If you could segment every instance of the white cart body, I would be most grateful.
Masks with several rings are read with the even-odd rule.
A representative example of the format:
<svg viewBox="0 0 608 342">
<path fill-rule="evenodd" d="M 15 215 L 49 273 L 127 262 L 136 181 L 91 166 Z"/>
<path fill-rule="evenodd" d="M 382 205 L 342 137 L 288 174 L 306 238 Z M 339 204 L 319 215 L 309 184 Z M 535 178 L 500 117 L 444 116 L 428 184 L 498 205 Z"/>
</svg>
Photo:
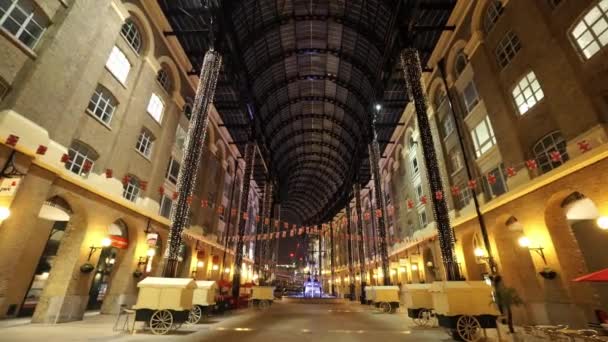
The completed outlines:
<svg viewBox="0 0 608 342">
<path fill-rule="evenodd" d="M 270 300 L 270 301 L 274 300 L 274 291 L 275 287 L 267 286 L 254 286 L 252 289 L 252 294 L 251 299 L 256 300 Z"/>
<path fill-rule="evenodd" d="M 212 306 L 216 304 L 215 298 L 218 291 L 218 287 L 216 281 L 196 281 L 197 288 L 194 291 L 192 305 L 208 306 Z"/>
<path fill-rule="evenodd" d="M 433 299 L 431 291 L 430 293 L 431 284 L 404 284 L 404 294 L 406 307 L 409 309 L 433 309 Z"/>
<path fill-rule="evenodd" d="M 196 282 L 190 278 L 172 278 L 148 277 L 138 283 L 139 292 L 134 309 L 167 310 L 182 311 L 191 310 L 194 290 L 196 289 Z"/>
<path fill-rule="evenodd" d="M 375 291 L 376 286 L 366 286 L 365 289 L 365 294 L 366 300 L 374 302 L 376 294 Z"/>
<path fill-rule="evenodd" d="M 448 316 L 467 315 L 471 316 L 482 315 L 494 315 L 498 316 L 500 314 L 495 305 L 492 304 L 492 287 L 487 284 L 483 281 L 442 281 L 433 283 L 430 290 L 432 295 L 433 307 L 436 313 L 441 315 Z"/>
<path fill-rule="evenodd" d="M 374 302 L 378 302 L 399 303 L 399 288 L 396 286 L 373 286 L 374 294 Z"/>
</svg>

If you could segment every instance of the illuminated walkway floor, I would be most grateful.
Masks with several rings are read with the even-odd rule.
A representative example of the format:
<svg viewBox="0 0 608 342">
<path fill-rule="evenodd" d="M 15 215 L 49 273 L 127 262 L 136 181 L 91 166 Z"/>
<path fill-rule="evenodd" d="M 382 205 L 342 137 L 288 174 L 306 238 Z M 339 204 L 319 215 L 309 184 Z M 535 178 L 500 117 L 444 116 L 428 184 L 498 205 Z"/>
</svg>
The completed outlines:
<svg viewBox="0 0 608 342">
<path fill-rule="evenodd" d="M 219 341 L 223 342 L 270 341 L 306 341 L 325 342 L 360 341 L 383 342 L 400 341 L 452 341 L 440 328 L 428 329 L 416 328 L 403 312 L 389 315 L 377 313 L 369 306 L 362 306 L 357 303 L 339 304 L 289 304 L 277 302 L 272 307 L 265 311 L 249 309 L 240 310 L 236 313 L 212 318 L 208 322 L 191 327 L 183 326 L 178 332 L 163 336 L 157 336 L 147 333 L 138 333 L 134 336 L 111 331 L 116 316 L 106 315 L 87 315 L 83 321 L 54 325 L 30 324 L 25 320 L 14 320 L 0 321 L 0 341 L 42 341 L 47 342 L 62 341 Z"/>
</svg>

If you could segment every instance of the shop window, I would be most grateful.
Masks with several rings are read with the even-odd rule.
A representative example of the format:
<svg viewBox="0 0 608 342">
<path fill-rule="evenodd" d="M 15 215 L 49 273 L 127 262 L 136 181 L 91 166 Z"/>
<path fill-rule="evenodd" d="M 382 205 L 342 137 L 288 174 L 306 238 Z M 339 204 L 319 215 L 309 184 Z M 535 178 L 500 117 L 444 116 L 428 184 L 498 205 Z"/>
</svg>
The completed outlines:
<svg viewBox="0 0 608 342">
<path fill-rule="evenodd" d="M 587 60 L 590 58 L 608 44 L 608 0 L 603 0 L 586 12 L 582 18 L 574 27 L 571 34 L 577 46 Z"/>
<path fill-rule="evenodd" d="M 487 116 L 472 130 L 471 134 L 473 139 L 476 155 L 478 157 L 479 157 L 489 150 L 496 144 L 496 140 L 494 134 L 493 129 L 488 116 Z"/>
<path fill-rule="evenodd" d="M 141 130 L 136 146 L 136 150 L 142 154 L 142 155 L 148 159 L 150 159 L 152 152 L 153 145 L 155 138 L 146 128 Z"/>
<path fill-rule="evenodd" d="M 66 169 L 76 174 L 86 177 L 92 169 L 95 162 L 98 158 L 98 154 L 89 146 L 79 141 L 73 141 L 68 151 L 69 160 L 65 164 Z"/>
<path fill-rule="evenodd" d="M 517 54 L 521 48 L 521 44 L 519 39 L 513 31 L 509 31 L 500 41 L 497 46 L 495 52 L 498 64 L 501 68 L 505 68 Z"/>
<path fill-rule="evenodd" d="M 504 10 L 504 8 L 501 1 L 497 0 L 490 0 L 490 3 L 487 8 L 484 17 L 483 25 L 485 33 L 489 33 L 494 27 L 496 23 L 502 14 Z"/>
<path fill-rule="evenodd" d="M 88 106 L 87 111 L 104 124 L 109 125 L 110 123 L 117 105 L 117 101 L 113 95 L 107 89 L 100 85 L 98 85 L 91 98 Z"/>
<path fill-rule="evenodd" d="M 124 85 L 126 82 L 131 66 L 131 65 L 126 56 L 118 47 L 114 46 L 106 63 L 106 68 L 111 72 L 114 77 Z"/>
<path fill-rule="evenodd" d="M 12 35 L 18 40 L 31 49 L 35 48 L 46 28 L 48 23 L 43 14 L 38 9 L 33 0 L 2 0 L 0 3 L 0 27 Z"/>
<path fill-rule="evenodd" d="M 142 39 L 140 31 L 136 24 L 130 19 L 127 19 L 123 25 L 121 29 L 121 33 L 122 37 L 126 40 L 129 45 L 138 55 L 141 51 L 142 45 Z"/>
<path fill-rule="evenodd" d="M 560 166 L 569 159 L 569 157 L 566 146 L 566 142 L 560 132 L 553 132 L 540 139 L 534 146 L 533 151 L 539 168 L 543 173 L 551 171 L 551 170 Z M 555 152 L 559 152 L 561 158 L 556 158 L 551 154 Z"/>
</svg>

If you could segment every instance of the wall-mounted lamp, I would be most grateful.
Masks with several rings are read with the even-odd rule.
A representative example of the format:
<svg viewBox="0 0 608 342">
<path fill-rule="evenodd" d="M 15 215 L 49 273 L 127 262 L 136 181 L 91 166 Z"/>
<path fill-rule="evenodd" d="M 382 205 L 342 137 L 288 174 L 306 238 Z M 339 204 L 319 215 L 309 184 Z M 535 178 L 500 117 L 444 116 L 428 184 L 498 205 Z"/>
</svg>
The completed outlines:
<svg viewBox="0 0 608 342">
<path fill-rule="evenodd" d="M 530 247 L 532 243 L 528 237 L 527 236 L 523 236 L 518 239 L 518 243 L 522 248 L 526 248 L 531 251 L 533 251 L 540 255 L 545 265 L 547 265 L 546 259 L 544 253 L 544 249 L 543 247 L 539 245 L 538 247 Z"/>
<path fill-rule="evenodd" d="M 597 218 L 596 222 L 599 228 L 603 230 L 608 230 L 608 216 L 599 216 L 601 217 Z"/>
<path fill-rule="evenodd" d="M 482 248 L 478 247 L 476 247 L 473 252 L 476 258 L 481 260 L 485 261 L 489 260 L 489 256 L 487 254 L 486 250 Z"/>
<path fill-rule="evenodd" d="M 411 264 L 411 270 L 414 271 L 418 271 L 418 266 L 415 262 L 414 264 Z"/>
<path fill-rule="evenodd" d="M 382 108 L 382 105 L 380 103 L 376 103 L 375 105 L 375 109 L 378 113 Z"/>
<path fill-rule="evenodd" d="M 101 240 L 101 246 L 90 246 L 90 251 L 88 256 L 87 261 L 91 261 L 90 260 L 95 251 L 105 248 L 109 247 L 111 245 L 111 241 L 110 238 L 106 237 Z"/>
<path fill-rule="evenodd" d="M 0 207 L 0 221 L 3 221 L 9 217 L 11 213 L 9 208 L 5 207 Z"/>
<path fill-rule="evenodd" d="M 212 266 L 212 270 L 215 271 L 219 269 L 219 265 L 215 264 Z"/>
<path fill-rule="evenodd" d="M 229 272 L 230 274 L 230 267 L 229 269 L 228 267 L 224 269 L 224 273 L 228 274 Z"/>
<path fill-rule="evenodd" d="M 200 268 L 204 267 L 204 261 L 198 261 L 196 265 L 198 267 L 196 268 Z"/>
</svg>

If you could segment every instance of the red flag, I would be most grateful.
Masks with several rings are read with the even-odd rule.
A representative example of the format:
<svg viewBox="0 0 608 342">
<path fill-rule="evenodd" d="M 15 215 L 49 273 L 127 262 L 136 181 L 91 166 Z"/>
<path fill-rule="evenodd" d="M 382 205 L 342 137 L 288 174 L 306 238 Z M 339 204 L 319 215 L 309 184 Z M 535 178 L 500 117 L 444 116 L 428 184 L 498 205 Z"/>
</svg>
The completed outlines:
<svg viewBox="0 0 608 342">
<path fill-rule="evenodd" d="M 407 205 L 409 209 L 412 209 L 414 207 L 414 203 L 413 200 L 409 199 L 407 201 Z"/>
<path fill-rule="evenodd" d="M 36 151 L 36 154 L 43 155 L 45 155 L 48 149 L 47 146 L 41 145 L 39 145 Z"/>
<path fill-rule="evenodd" d="M 141 190 L 145 191 L 147 190 L 148 182 L 146 181 L 140 181 L 139 184 L 139 188 L 140 186 Z"/>
<path fill-rule="evenodd" d="M 497 180 L 496 176 L 492 174 L 488 174 L 487 176 L 487 180 L 490 185 L 494 185 L 497 181 Z"/>
<path fill-rule="evenodd" d="M 476 189 L 477 185 L 477 181 L 472 179 L 468 181 L 468 187 L 471 189 Z"/>
<path fill-rule="evenodd" d="M 420 203 L 425 204 L 427 204 L 427 197 L 423 195 L 423 196 L 420 197 Z"/>
<path fill-rule="evenodd" d="M 562 156 L 560 152 L 558 151 L 553 151 L 550 153 L 550 157 L 553 162 L 558 162 L 562 161 Z"/>
<path fill-rule="evenodd" d="M 66 163 L 70 162 L 70 158 L 69 155 L 64 153 L 61 158 L 60 161 L 60 162 L 65 164 Z"/>
<path fill-rule="evenodd" d="M 6 144 L 10 146 L 16 146 L 16 145 L 19 140 L 19 136 L 18 136 L 11 134 L 7 137 L 6 142 Z"/>
<path fill-rule="evenodd" d="M 201 200 L 201 207 L 204 208 L 208 208 L 209 206 L 209 201 L 207 200 Z"/>
<path fill-rule="evenodd" d="M 517 172 L 514 167 L 508 167 L 506 170 L 506 172 L 508 176 L 508 177 L 512 177 L 516 175 Z"/>
<path fill-rule="evenodd" d="M 536 160 L 532 159 L 526 161 L 526 167 L 530 170 L 534 170 L 538 168 L 538 166 Z"/>
<path fill-rule="evenodd" d="M 590 149 L 591 151 L 591 147 L 590 143 L 585 140 L 584 140 L 577 142 L 579 149 L 582 153 L 588 152 Z"/>
<path fill-rule="evenodd" d="M 172 199 L 175 200 L 177 200 L 178 196 L 178 193 L 176 192 L 175 191 L 172 195 Z"/>
<path fill-rule="evenodd" d="M 221 204 L 219 207 L 218 205 L 217 212 L 219 215 L 223 215 L 224 211 L 224 208 Z"/>
<path fill-rule="evenodd" d="M 457 186 L 453 186 L 451 189 L 451 193 L 455 196 L 459 195 L 460 193 L 460 188 Z"/>
<path fill-rule="evenodd" d="M 86 173 L 88 173 L 91 169 L 93 165 L 91 161 L 87 160 L 85 160 L 85 162 L 83 164 L 83 171 Z"/>
<path fill-rule="evenodd" d="M 441 191 L 436 191 L 435 194 L 436 201 L 437 200 L 441 201 L 443 198 L 443 192 Z"/>
<path fill-rule="evenodd" d="M 382 216 L 382 210 L 380 209 L 376 209 L 376 217 L 381 218 Z"/>
</svg>

